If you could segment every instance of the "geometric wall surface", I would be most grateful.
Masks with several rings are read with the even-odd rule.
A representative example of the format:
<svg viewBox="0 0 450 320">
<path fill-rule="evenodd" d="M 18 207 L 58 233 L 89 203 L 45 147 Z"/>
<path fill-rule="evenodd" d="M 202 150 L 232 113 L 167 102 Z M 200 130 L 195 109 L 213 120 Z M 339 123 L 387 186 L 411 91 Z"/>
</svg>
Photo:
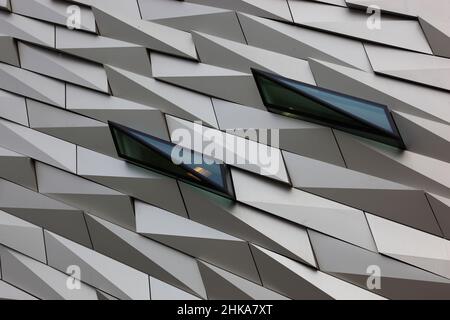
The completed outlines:
<svg viewBox="0 0 450 320">
<path fill-rule="evenodd" d="M 450 35 L 450 2 L 444 0 L 79 0 L 0 0 L 0 299 L 135 299 L 144 300 L 183 299 L 450 299 Z M 174 136 L 181 131 L 204 139 L 206 129 L 222 139 L 213 146 L 226 149 L 234 159 L 177 141 Z M 268 160 L 278 164 L 275 171 L 260 163 L 249 163 L 249 155 L 222 142 L 230 138 L 268 154 Z M 179 165 L 170 160 L 173 149 L 181 146 L 186 154 L 211 157 L 215 164 Z M 261 139 L 266 132 L 277 132 L 277 140 Z"/>
</svg>

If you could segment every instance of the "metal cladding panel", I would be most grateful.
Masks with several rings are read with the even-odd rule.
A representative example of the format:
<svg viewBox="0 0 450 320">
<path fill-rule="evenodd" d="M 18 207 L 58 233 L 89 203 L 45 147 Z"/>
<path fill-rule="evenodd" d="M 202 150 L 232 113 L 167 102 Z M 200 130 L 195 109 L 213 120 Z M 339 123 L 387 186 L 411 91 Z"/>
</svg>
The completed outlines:
<svg viewBox="0 0 450 320">
<path fill-rule="evenodd" d="M 0 0 L 0 299 L 173 300 L 232 299 L 279 300 L 294 299 L 450 299 L 450 29 L 448 0 L 100 0 Z M 79 290 L 70 289 L 78 280 Z"/>
</svg>

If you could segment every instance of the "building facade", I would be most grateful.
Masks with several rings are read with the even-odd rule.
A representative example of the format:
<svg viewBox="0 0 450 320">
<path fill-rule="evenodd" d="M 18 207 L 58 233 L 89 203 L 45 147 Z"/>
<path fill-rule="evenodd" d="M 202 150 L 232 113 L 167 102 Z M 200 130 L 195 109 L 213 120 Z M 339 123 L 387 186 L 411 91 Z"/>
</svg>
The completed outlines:
<svg viewBox="0 0 450 320">
<path fill-rule="evenodd" d="M 189 299 L 311 300 L 316 299 L 450 299 L 450 291 L 450 3 L 445 0 L 100 0 L 0 0 L 0 299 Z"/>
</svg>

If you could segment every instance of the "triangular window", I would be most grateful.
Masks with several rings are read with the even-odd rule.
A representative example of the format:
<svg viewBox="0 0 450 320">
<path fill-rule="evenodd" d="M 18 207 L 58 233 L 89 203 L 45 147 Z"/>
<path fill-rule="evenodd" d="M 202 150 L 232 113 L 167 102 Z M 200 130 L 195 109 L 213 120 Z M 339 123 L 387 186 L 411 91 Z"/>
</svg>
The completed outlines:
<svg viewBox="0 0 450 320">
<path fill-rule="evenodd" d="M 115 145 L 119 156 L 124 159 L 146 168 L 187 182 L 229 198 L 234 198 L 234 196 L 229 169 L 226 164 L 216 162 L 197 152 L 184 148 L 182 148 L 174 144 L 113 122 L 109 122 L 109 124 Z M 172 151 L 176 148 L 177 155 L 182 155 L 182 158 L 191 160 L 178 164 L 172 161 Z"/>
<path fill-rule="evenodd" d="M 342 94 L 307 84 L 262 71 L 252 70 L 263 101 L 268 111 L 328 126 L 373 140 L 404 149 L 405 147 L 392 117 L 387 107 L 383 105 Z"/>
</svg>

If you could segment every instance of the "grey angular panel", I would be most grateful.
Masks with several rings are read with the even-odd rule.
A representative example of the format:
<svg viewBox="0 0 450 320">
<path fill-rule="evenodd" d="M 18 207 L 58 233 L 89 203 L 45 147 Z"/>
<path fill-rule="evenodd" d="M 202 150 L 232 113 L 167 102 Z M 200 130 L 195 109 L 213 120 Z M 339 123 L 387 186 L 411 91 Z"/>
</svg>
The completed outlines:
<svg viewBox="0 0 450 320">
<path fill-rule="evenodd" d="M 199 300 L 201 299 L 180 289 L 168 284 L 153 277 L 150 277 L 150 281 L 151 299 L 154 300 Z"/>
<path fill-rule="evenodd" d="M 210 98 L 206 96 L 160 82 L 153 78 L 146 77 L 117 68 L 108 66 L 106 69 L 111 88 L 114 95 L 140 103 L 149 105 L 157 108 L 164 112 L 192 120 L 201 120 L 212 126 L 217 127 L 217 122 L 214 114 L 214 110 Z"/>
<path fill-rule="evenodd" d="M 18 53 L 16 45 L 16 43 L 12 37 L 5 35 L 0 35 L 0 62 L 2 62 L 10 64 L 18 67 L 20 66 Z"/>
<path fill-rule="evenodd" d="M 165 118 L 159 109 L 112 96 L 102 94 L 98 92 L 85 89 L 77 86 L 67 85 L 67 109 L 87 116 L 103 122 L 113 121 L 160 138 L 168 140 L 169 137 L 165 120 Z"/>
<path fill-rule="evenodd" d="M 65 90 L 64 83 L 29 71 L 1 63 L 0 64 L 0 88 L 34 99 L 60 107 L 65 107 Z"/>
<path fill-rule="evenodd" d="M 148 21 L 135 19 L 123 16 L 113 16 L 108 12 L 97 8 L 93 9 L 100 34 L 106 36 L 120 40 L 126 41 L 141 45 L 154 50 L 168 53 L 192 59 L 197 59 L 195 48 L 192 37 L 189 33 Z"/>
<path fill-rule="evenodd" d="M 208 95 L 246 105 L 262 108 L 263 103 L 260 96 L 252 74 L 237 71 L 175 58 L 160 54 L 151 53 L 152 69 L 152 74 L 154 78 L 185 88 Z"/>
<path fill-rule="evenodd" d="M 450 162 L 450 152 L 449 148 L 450 138 L 450 125 L 445 124 L 426 119 L 405 113 L 398 112 L 394 112 L 393 116 L 398 126 L 403 139 L 408 150 L 448 162 Z"/>
<path fill-rule="evenodd" d="M 3 300 L 37 300 L 37 298 L 3 281 L 0 281 L 0 299 Z"/>
<path fill-rule="evenodd" d="M 372 70 L 366 55 L 363 44 L 359 41 L 336 36 L 313 30 L 290 25 L 271 20 L 240 13 L 238 15 L 243 28 L 246 39 L 250 45 L 281 53 L 301 59 L 314 58 L 364 70 Z"/>
<path fill-rule="evenodd" d="M 57 300 L 97 300 L 96 290 L 88 285 L 80 283 L 80 290 L 71 290 L 66 284 L 68 280 L 68 276 L 50 267 L 35 260 L 29 258 L 19 253 L 10 250 L 0 246 L 0 257 L 2 264 L 2 270 L 3 280 L 12 284 L 17 287 L 42 299 Z"/>
<path fill-rule="evenodd" d="M 52 165 L 72 172 L 76 171 L 76 149 L 75 145 L 39 132 L 35 130 L 12 123 L 4 120 L 0 120 L 0 146 L 4 147 L 11 150 L 24 155 L 29 156 Z"/>
<path fill-rule="evenodd" d="M 0 147 L 0 176 L 5 179 L 30 189 L 37 191 L 37 187 L 35 171 L 33 160 L 30 158 L 9 150 Z"/>
<path fill-rule="evenodd" d="M 266 141 L 270 144 L 275 143 L 279 144 L 280 149 L 303 155 L 312 158 L 338 165 L 344 166 L 344 162 L 341 155 L 333 133 L 330 128 L 325 127 L 311 123 L 278 115 L 273 113 L 267 112 L 221 100 L 213 99 L 214 106 L 220 129 L 225 130 L 231 134 L 243 135 L 246 131 L 244 130 L 256 131 L 261 140 L 266 135 L 278 135 L 279 141 Z M 250 135 L 249 139 L 255 139 Z"/>
<path fill-rule="evenodd" d="M 371 64 L 375 72 L 382 74 L 435 87 L 450 90 L 450 80 L 448 77 L 450 70 L 450 59 L 443 58 L 384 47 L 367 44 L 364 44 L 365 48 Z"/>
<path fill-rule="evenodd" d="M 328 164 L 285 152 L 283 153 L 290 176 L 294 187 L 298 188 L 371 213 L 438 235 L 442 235 L 424 192 L 422 191 L 355 171 Z"/>
<path fill-rule="evenodd" d="M 77 150 L 77 174 L 81 176 L 117 190 L 123 193 L 165 209 L 182 216 L 187 216 L 182 197 L 177 184 L 176 180 L 139 167 L 121 160 L 106 156 L 84 148 L 79 147 Z"/>
<path fill-rule="evenodd" d="M 280 20 L 292 21 L 292 19 L 289 8 L 288 4 L 283 0 L 282 1 L 276 0 L 231 0 L 227 1 L 215 0 L 187 0 L 187 2 L 210 5 L 215 6 L 220 8 L 231 9 L 257 15 L 262 16 L 273 19 Z"/>
<path fill-rule="evenodd" d="M 324 5 L 302 0 L 288 0 L 295 23 L 318 29 L 324 30 L 343 35 L 380 43 L 386 45 L 395 46 L 415 51 L 427 53 L 431 53 L 431 50 L 418 22 L 413 20 L 406 20 L 393 17 L 383 16 L 381 23 L 382 25 L 380 29 L 372 30 L 367 27 L 367 22 L 369 15 L 349 10 L 341 7 Z"/>
<path fill-rule="evenodd" d="M 449 0 L 263 0 L 0 0 L 0 230 L 0 299 L 275 299 L 447 299 L 450 295 L 450 179 L 450 85 L 448 77 L 450 50 Z M 293 118 L 289 108 L 300 105 L 291 96 L 267 83 L 254 83 L 253 68 L 386 106 L 407 150 L 398 150 L 321 125 Z M 225 165 L 231 169 L 230 184 L 237 199 L 224 197 L 119 159 L 110 131 L 110 121 L 167 141 L 172 141 L 223 161 L 217 146 L 226 152 Z M 68 291 L 72 264 L 82 267 L 82 289 L 75 293 Z M 283 100 L 285 114 L 270 113 L 271 101 L 259 95 L 266 94 Z M 121 149 L 148 160 L 153 155 L 117 139 Z M 206 132 L 194 129 L 195 121 L 212 128 L 214 144 Z M 77 17 L 77 5 L 82 26 L 74 31 L 66 24 Z M 280 172 L 273 174 L 263 150 L 279 165 Z M 264 149 L 246 151 L 237 141 Z M 372 5 L 381 7 L 380 29 L 376 29 L 378 14 Z M 342 107 L 353 114 L 356 107 L 347 101 Z M 376 122 L 375 114 L 366 113 L 366 120 Z M 223 144 L 216 136 L 231 138 Z M 314 107 L 300 101 L 302 108 Z"/>
<path fill-rule="evenodd" d="M 116 150 L 114 144 L 108 125 L 104 123 L 61 109 L 35 101 L 27 100 L 28 113 L 30 120 L 30 127 L 36 130 L 69 142 L 110 155 L 116 155 Z"/>
<path fill-rule="evenodd" d="M 241 204 L 228 201 L 221 197 L 198 188 L 184 183 L 180 183 L 180 187 L 191 219 L 200 223 L 226 232 L 230 234 L 267 248 L 271 250 L 310 265 L 314 267 L 316 264 L 306 229 L 292 223 L 278 219 L 274 216 Z"/>
<path fill-rule="evenodd" d="M 434 26 L 432 20 L 419 17 L 419 21 L 422 28 L 432 49 L 434 54 L 438 55 L 443 57 L 450 58 L 450 45 L 448 45 L 450 38 L 448 31 L 447 32 L 443 32 L 439 29 Z"/>
<path fill-rule="evenodd" d="M 54 26 L 50 24 L 15 14 L 11 14 L 1 11 L 0 12 L 0 30 L 2 30 L 2 34 L 6 34 L 15 38 L 50 47 L 54 47 L 55 38 L 54 35 Z"/>
<path fill-rule="evenodd" d="M 75 265 L 80 268 L 80 280 L 105 291 L 121 299 L 150 300 L 150 294 L 149 284 L 147 275 L 89 249 L 54 234 L 46 231 L 45 234 L 49 265 L 65 273 L 70 266 Z"/>
<path fill-rule="evenodd" d="M 383 11 L 391 13 L 396 13 L 401 15 L 410 16 L 417 16 L 420 12 L 420 14 L 433 15 L 438 21 L 438 17 L 446 14 L 439 9 L 444 8 L 447 2 L 442 0 L 436 0 L 431 7 L 428 3 L 422 0 L 398 0 L 393 2 L 388 0 L 345 0 L 346 4 L 350 7 L 360 8 L 359 7 L 364 8 L 371 4 L 379 6 Z"/>
<path fill-rule="evenodd" d="M 167 116 L 167 121 L 170 133 L 172 137 L 172 142 L 182 147 L 196 151 L 210 157 L 216 161 L 238 167 L 246 171 L 252 172 L 281 182 L 289 184 L 289 180 L 283 158 L 280 150 L 276 148 L 267 146 L 244 138 L 231 135 L 190 122 L 175 117 Z M 191 140 L 187 139 L 181 139 L 177 136 L 177 132 L 189 133 Z M 258 153 L 256 157 L 251 152 Z M 235 148 L 236 144 L 240 148 Z M 209 140 L 208 137 L 214 137 Z M 264 156 L 264 162 L 261 160 Z"/>
<path fill-rule="evenodd" d="M 433 194 L 427 194 L 427 197 L 434 212 L 437 220 L 442 230 L 443 234 L 445 238 L 450 239 L 450 199 L 448 198 Z"/>
<path fill-rule="evenodd" d="M 295 189 L 271 184 L 259 177 L 254 177 L 248 174 L 236 170 L 232 170 L 234 184 L 237 200 L 249 205 L 271 213 L 281 218 L 286 219 L 299 224 L 331 235 L 349 242 L 371 250 L 376 250 L 375 245 L 363 212 L 326 199 Z"/>
<path fill-rule="evenodd" d="M 114 39 L 66 29 L 61 27 L 56 27 L 56 48 L 64 52 L 99 63 L 111 65 L 126 69 L 140 74 L 147 75 L 151 75 L 149 56 L 145 47 L 131 43 Z"/>
<path fill-rule="evenodd" d="M 331 4 L 334 5 L 344 7 L 348 6 L 347 5 L 345 0 L 310 0 L 313 1 L 323 3 Z"/>
<path fill-rule="evenodd" d="M 201 61 L 205 63 L 218 66 L 243 72 L 250 73 L 250 69 L 253 68 L 274 72 L 286 77 L 315 85 L 315 81 L 310 69 L 307 61 L 255 47 L 197 32 L 193 32 L 194 41 Z"/>
<path fill-rule="evenodd" d="M 2 179 L 0 182 L 0 209 L 5 211 L 28 222 L 59 234 L 67 238 L 89 247 L 91 244 L 86 224 L 82 212 L 61 202 L 56 201 L 43 195 Z"/>
<path fill-rule="evenodd" d="M 194 258 L 139 235 L 131 231 L 127 230 L 96 217 L 88 215 L 87 221 L 95 250 L 127 264 L 132 267 L 142 271 L 163 281 L 203 298 L 206 298 L 205 290 L 196 261 Z"/>
<path fill-rule="evenodd" d="M 139 5 L 143 20 L 144 19 L 189 32 L 192 30 L 203 32 L 239 42 L 245 43 L 245 39 L 237 17 L 234 11 L 209 6 L 190 3 L 183 1 L 149 0 L 139 0 Z"/>
<path fill-rule="evenodd" d="M 10 0 L 0 0 L 0 8 L 4 10 L 9 11 L 11 10 Z"/>
<path fill-rule="evenodd" d="M 358 299 L 369 300 L 382 300 L 383 298 L 376 294 L 371 293 L 361 289 L 349 283 L 340 280 L 320 271 L 313 270 L 299 263 L 262 248 L 256 246 L 252 246 L 256 262 L 258 266 L 264 286 L 276 291 L 280 292 L 294 299 L 307 300 L 329 300 L 327 299 L 352 300 Z"/>
<path fill-rule="evenodd" d="M 199 262 L 200 269 L 202 273 L 202 277 L 208 294 L 208 299 L 217 300 L 237 299 L 240 300 L 286 300 L 289 299 L 277 293 L 239 277 L 226 271 L 204 262 Z"/>
<path fill-rule="evenodd" d="M 99 290 L 95 290 L 97 291 L 97 294 L 98 300 L 104 300 L 108 301 L 113 300 L 111 301 L 119 300 L 119 299 L 108 294 Z"/>
<path fill-rule="evenodd" d="M 436 193 L 445 196 L 449 194 L 450 188 L 450 176 L 441 174 L 441 172 L 449 172 L 450 168 L 449 163 L 409 151 L 405 151 L 401 152 L 367 140 L 336 131 L 337 138 L 347 164 L 350 169 L 366 173 L 384 179 L 389 180 L 415 188 Z"/>
<path fill-rule="evenodd" d="M 13 121 L 25 126 L 29 126 L 28 121 L 27 108 L 25 98 L 15 95 L 6 91 L 0 90 L 0 106 L 1 104 L 0 113 L 0 117 L 9 120 Z"/>
<path fill-rule="evenodd" d="M 123 194 L 101 185 L 63 171 L 38 162 L 36 165 L 36 170 L 39 192 L 80 209 L 91 213 L 128 228 L 133 229 L 135 225 L 134 209 L 130 198 Z"/>
<path fill-rule="evenodd" d="M 434 54 L 450 57 L 450 46 L 448 42 L 450 34 L 450 26 L 448 22 L 448 12 L 450 9 L 450 3 L 445 0 L 435 0 L 431 6 L 429 2 L 421 0 L 400 0 L 396 1 L 378 0 L 346 0 L 346 3 L 350 6 L 358 8 L 365 8 L 370 5 L 376 5 L 384 11 L 386 12 L 409 16 L 418 17 L 420 23 Z"/>
<path fill-rule="evenodd" d="M 230 234 L 289 257 L 315 267 L 316 265 L 314 254 L 311 247 L 306 229 L 296 224 L 281 220 L 276 217 L 264 212 L 239 203 L 235 203 L 231 201 L 188 184 L 180 183 L 180 187 L 191 219 L 200 223 L 226 232 Z"/>
<path fill-rule="evenodd" d="M 1 244 L 20 252 L 44 263 L 46 263 L 46 254 L 44 244 L 43 229 L 34 225 L 0 210 L 0 242 Z"/>
<path fill-rule="evenodd" d="M 158 208 L 141 202 L 135 201 L 136 217 L 136 232 L 149 238 L 186 253 L 199 259 L 212 263 L 250 280 L 256 283 L 260 283 L 258 274 L 248 243 L 242 240 L 214 229 L 195 222 L 185 218 L 180 217 Z"/>
<path fill-rule="evenodd" d="M 373 284 L 374 280 L 369 277 L 374 275 L 373 270 L 380 270 L 375 275 L 375 279 L 379 279 L 380 283 L 380 288 L 374 287 L 373 292 L 391 299 L 447 299 L 450 291 L 450 280 L 438 276 L 420 269 L 376 253 L 371 252 L 351 245 L 319 233 L 311 231 L 310 234 L 315 253 L 321 270 L 366 289 L 368 283 Z"/>
<path fill-rule="evenodd" d="M 108 86 L 105 72 L 101 65 L 93 64 L 65 55 L 19 42 L 18 45 L 21 64 L 22 68 L 48 76 L 87 87 L 104 92 L 108 92 Z"/>
<path fill-rule="evenodd" d="M 393 110 L 407 113 L 435 121 L 446 123 L 450 123 L 450 94 L 446 92 L 429 88 L 422 86 L 388 78 L 333 64 L 317 60 L 311 60 L 310 65 L 318 85 L 321 87 L 386 105 Z"/>
<path fill-rule="evenodd" d="M 125 16 L 125 17 L 133 19 L 140 19 L 139 8 L 138 3 L 134 0 L 109 0 L 107 3 L 103 0 L 63 0 L 73 4 L 79 4 L 92 7 L 99 8 L 108 12 L 113 15 Z"/>
<path fill-rule="evenodd" d="M 68 17 L 68 5 L 65 3 L 52 0 L 12 0 L 12 12 L 25 16 L 66 26 Z M 95 20 L 92 11 L 85 7 L 79 6 L 80 10 L 80 29 L 87 31 L 94 32 L 96 31 Z"/>
<path fill-rule="evenodd" d="M 372 232 L 379 252 L 444 277 L 450 279 L 450 258 L 448 254 L 450 251 L 450 241 L 393 222 L 368 214 L 367 215 L 368 222 Z"/>
</svg>

